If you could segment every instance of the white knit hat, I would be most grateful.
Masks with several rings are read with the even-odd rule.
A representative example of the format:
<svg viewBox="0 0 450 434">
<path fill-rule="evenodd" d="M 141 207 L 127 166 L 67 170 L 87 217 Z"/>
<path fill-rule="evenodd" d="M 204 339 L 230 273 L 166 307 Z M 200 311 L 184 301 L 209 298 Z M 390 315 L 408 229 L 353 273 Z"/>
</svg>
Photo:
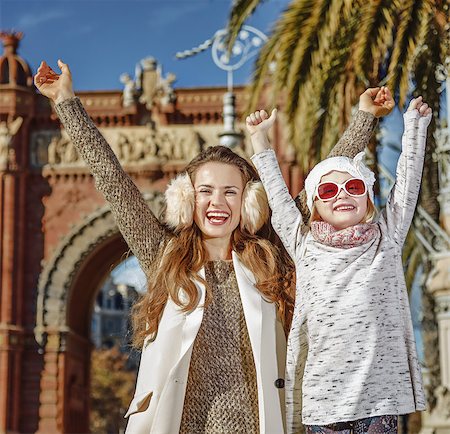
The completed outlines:
<svg viewBox="0 0 450 434">
<path fill-rule="evenodd" d="M 307 205 L 310 211 L 312 210 L 316 189 L 323 176 L 333 171 L 347 172 L 354 177 L 365 181 L 370 199 L 374 204 L 374 199 L 373 186 L 375 182 L 375 174 L 364 164 L 363 159 L 365 155 L 365 152 L 360 152 L 352 159 L 343 156 L 327 158 L 316 165 L 311 171 L 305 180 L 305 188 L 307 196 Z"/>
</svg>

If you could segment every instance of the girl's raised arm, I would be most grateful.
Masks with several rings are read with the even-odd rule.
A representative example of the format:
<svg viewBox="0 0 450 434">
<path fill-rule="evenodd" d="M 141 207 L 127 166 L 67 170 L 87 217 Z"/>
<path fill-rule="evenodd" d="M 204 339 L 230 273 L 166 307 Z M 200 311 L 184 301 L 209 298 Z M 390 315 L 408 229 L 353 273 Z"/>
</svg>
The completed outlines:
<svg viewBox="0 0 450 434">
<path fill-rule="evenodd" d="M 407 111 L 404 115 L 404 132 L 402 138 L 402 151 L 398 161 L 396 173 L 396 181 L 390 192 L 385 209 L 383 213 L 388 228 L 388 232 L 401 247 L 405 240 L 412 221 L 419 193 L 422 175 L 423 165 L 426 143 L 427 129 L 432 117 L 431 110 L 426 103 L 422 102 L 422 96 L 412 100 Z"/>
<path fill-rule="evenodd" d="M 251 136 L 251 141 L 255 155 L 253 155 L 252 160 L 260 176 L 268 197 L 269 202 L 272 212 L 272 226 L 280 238 L 291 257 L 295 259 L 297 248 L 301 244 L 302 234 L 301 230 L 303 225 L 302 216 L 289 192 L 281 173 L 275 153 L 271 148 L 267 133 L 275 121 L 277 112 L 274 108 L 270 117 L 264 110 L 255 112 L 248 116 L 246 120 L 247 129 Z"/>
</svg>

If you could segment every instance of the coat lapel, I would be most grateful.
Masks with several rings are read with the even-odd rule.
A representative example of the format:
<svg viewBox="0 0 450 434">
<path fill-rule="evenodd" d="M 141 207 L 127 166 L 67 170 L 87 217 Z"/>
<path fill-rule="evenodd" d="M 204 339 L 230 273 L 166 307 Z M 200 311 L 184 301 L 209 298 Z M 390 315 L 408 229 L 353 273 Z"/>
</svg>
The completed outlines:
<svg viewBox="0 0 450 434">
<path fill-rule="evenodd" d="M 177 363 L 181 360 L 192 345 L 195 339 L 201 324 L 203 316 L 204 311 L 205 293 L 205 285 L 199 281 L 194 281 L 197 287 L 199 292 L 199 302 L 197 307 L 191 312 L 186 315 L 186 321 L 183 330 L 182 344 L 181 346 L 179 358 Z M 199 272 L 200 277 L 204 279 L 205 277 L 205 272 L 203 267 Z"/>
<path fill-rule="evenodd" d="M 249 336 L 257 367 L 260 365 L 261 359 L 261 343 L 262 321 L 262 299 L 261 295 L 255 286 L 255 280 L 253 275 L 240 261 L 233 250 L 232 255 L 235 272 L 238 285 Z"/>
<path fill-rule="evenodd" d="M 242 264 L 233 251 L 233 261 L 248 331 L 252 347 L 257 377 L 258 389 L 260 433 L 269 434 L 283 434 L 284 393 L 275 387 L 274 382 L 279 378 L 284 378 L 286 343 L 283 330 L 276 318 L 276 310 L 274 304 L 265 301 L 255 285 L 256 283 L 253 273 Z M 281 352 L 280 362 L 277 357 L 277 349 Z"/>
</svg>

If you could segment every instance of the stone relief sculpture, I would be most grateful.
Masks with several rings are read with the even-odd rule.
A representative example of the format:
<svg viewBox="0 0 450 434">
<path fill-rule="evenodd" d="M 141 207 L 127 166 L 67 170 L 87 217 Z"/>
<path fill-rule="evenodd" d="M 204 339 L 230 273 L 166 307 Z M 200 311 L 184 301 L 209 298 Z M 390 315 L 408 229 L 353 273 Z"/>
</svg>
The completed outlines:
<svg viewBox="0 0 450 434">
<path fill-rule="evenodd" d="M 120 75 L 120 80 L 124 85 L 122 106 L 127 107 L 134 105 L 138 101 L 143 104 L 150 110 L 156 102 L 163 106 L 169 105 L 175 101 L 176 97 L 175 92 L 172 86 L 176 79 L 175 73 L 168 73 L 164 79 L 162 73 L 162 69 L 154 57 L 148 57 L 139 61 L 136 67 L 134 80 L 127 72 Z"/>
<path fill-rule="evenodd" d="M 437 138 L 438 146 L 436 150 L 437 158 L 438 161 L 440 185 L 443 191 L 449 191 L 450 187 L 450 129 L 441 129 L 438 133 Z"/>
<path fill-rule="evenodd" d="M 10 145 L 14 136 L 16 135 L 22 124 L 23 118 L 19 117 L 14 120 L 15 121 L 7 122 L 4 121 L 0 122 L 0 170 L 3 170 L 7 168 L 11 150 Z"/>
<path fill-rule="evenodd" d="M 137 85 L 135 81 L 131 77 L 128 73 L 123 73 L 120 77 L 120 82 L 124 84 L 124 87 L 122 99 L 122 104 L 125 108 L 133 105 L 137 102 L 138 92 Z"/>
<path fill-rule="evenodd" d="M 186 134 L 177 134 L 174 132 L 170 133 L 168 132 L 161 134 L 158 142 L 160 145 L 160 156 L 168 160 L 182 160 L 189 161 L 201 151 L 205 142 L 199 133 L 190 129 Z"/>
<path fill-rule="evenodd" d="M 148 57 L 141 60 L 136 67 L 136 81 L 138 84 L 140 91 L 140 96 L 139 101 L 146 105 L 147 109 L 151 109 L 155 102 L 157 102 L 164 106 L 168 105 L 174 102 L 176 98 L 175 92 L 172 86 L 176 79 L 175 74 L 169 73 L 164 79 L 162 75 L 162 69 L 154 57 Z"/>
<path fill-rule="evenodd" d="M 214 145 L 213 141 L 205 139 L 203 135 L 189 127 L 177 128 L 159 128 L 150 124 L 146 127 L 125 128 L 121 130 L 111 130 L 105 129 L 104 133 L 118 159 L 125 165 L 136 164 L 161 163 L 168 161 L 189 161 L 208 145 Z M 47 130 L 33 133 L 31 140 L 31 161 L 34 166 L 76 166 L 83 165 L 72 143 L 64 132 L 60 132 Z M 210 134 L 212 138 L 215 134 Z"/>
<path fill-rule="evenodd" d="M 66 137 L 62 137 L 54 136 L 50 141 L 48 148 L 48 164 L 53 165 L 67 165 L 79 162 L 80 160 L 74 146 L 70 140 Z"/>
<path fill-rule="evenodd" d="M 176 95 L 172 85 L 176 80 L 176 75 L 172 73 L 168 73 L 166 78 L 161 78 L 159 87 L 157 92 L 157 96 L 161 99 L 160 100 L 161 105 L 166 106 L 176 101 Z"/>
<path fill-rule="evenodd" d="M 136 80 L 139 84 L 141 95 L 139 101 L 142 103 L 146 104 L 147 108 L 151 108 L 153 104 L 153 100 L 157 86 L 158 82 L 157 60 L 152 57 L 148 57 L 143 59 L 137 64 L 136 69 Z"/>
<path fill-rule="evenodd" d="M 58 157 L 57 148 L 57 144 L 59 139 L 57 136 L 53 136 L 55 137 L 52 137 L 49 144 L 48 145 L 48 154 L 47 163 L 48 163 L 53 165 L 61 163 Z"/>
<path fill-rule="evenodd" d="M 117 151 L 116 153 L 119 160 L 125 163 L 127 163 L 131 162 L 132 158 L 132 145 L 128 138 L 124 135 L 125 134 L 120 133 L 115 147 Z"/>
<path fill-rule="evenodd" d="M 436 412 L 447 419 L 450 418 L 450 389 L 440 384 L 435 391 L 435 395 L 437 399 Z"/>
<path fill-rule="evenodd" d="M 42 135 L 37 135 L 34 140 L 32 138 L 31 162 L 32 166 L 39 166 L 48 163 L 49 143 L 49 138 Z"/>
</svg>

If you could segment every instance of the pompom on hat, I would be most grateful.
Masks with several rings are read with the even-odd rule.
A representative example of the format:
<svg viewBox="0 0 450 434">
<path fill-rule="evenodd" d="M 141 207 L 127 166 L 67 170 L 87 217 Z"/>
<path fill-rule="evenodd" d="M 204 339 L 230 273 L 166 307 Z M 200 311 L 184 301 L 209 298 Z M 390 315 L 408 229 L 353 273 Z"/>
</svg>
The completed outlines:
<svg viewBox="0 0 450 434">
<path fill-rule="evenodd" d="M 374 196 L 373 187 L 376 178 L 373 172 L 365 165 L 364 161 L 365 153 L 360 151 L 353 159 L 342 156 L 327 158 L 316 165 L 310 172 L 305 180 L 305 188 L 307 196 L 307 205 L 310 211 L 312 211 L 316 189 L 320 182 L 323 176 L 333 171 L 346 172 L 353 176 L 354 178 L 363 179 L 366 184 L 370 200 L 374 203 Z"/>
</svg>

